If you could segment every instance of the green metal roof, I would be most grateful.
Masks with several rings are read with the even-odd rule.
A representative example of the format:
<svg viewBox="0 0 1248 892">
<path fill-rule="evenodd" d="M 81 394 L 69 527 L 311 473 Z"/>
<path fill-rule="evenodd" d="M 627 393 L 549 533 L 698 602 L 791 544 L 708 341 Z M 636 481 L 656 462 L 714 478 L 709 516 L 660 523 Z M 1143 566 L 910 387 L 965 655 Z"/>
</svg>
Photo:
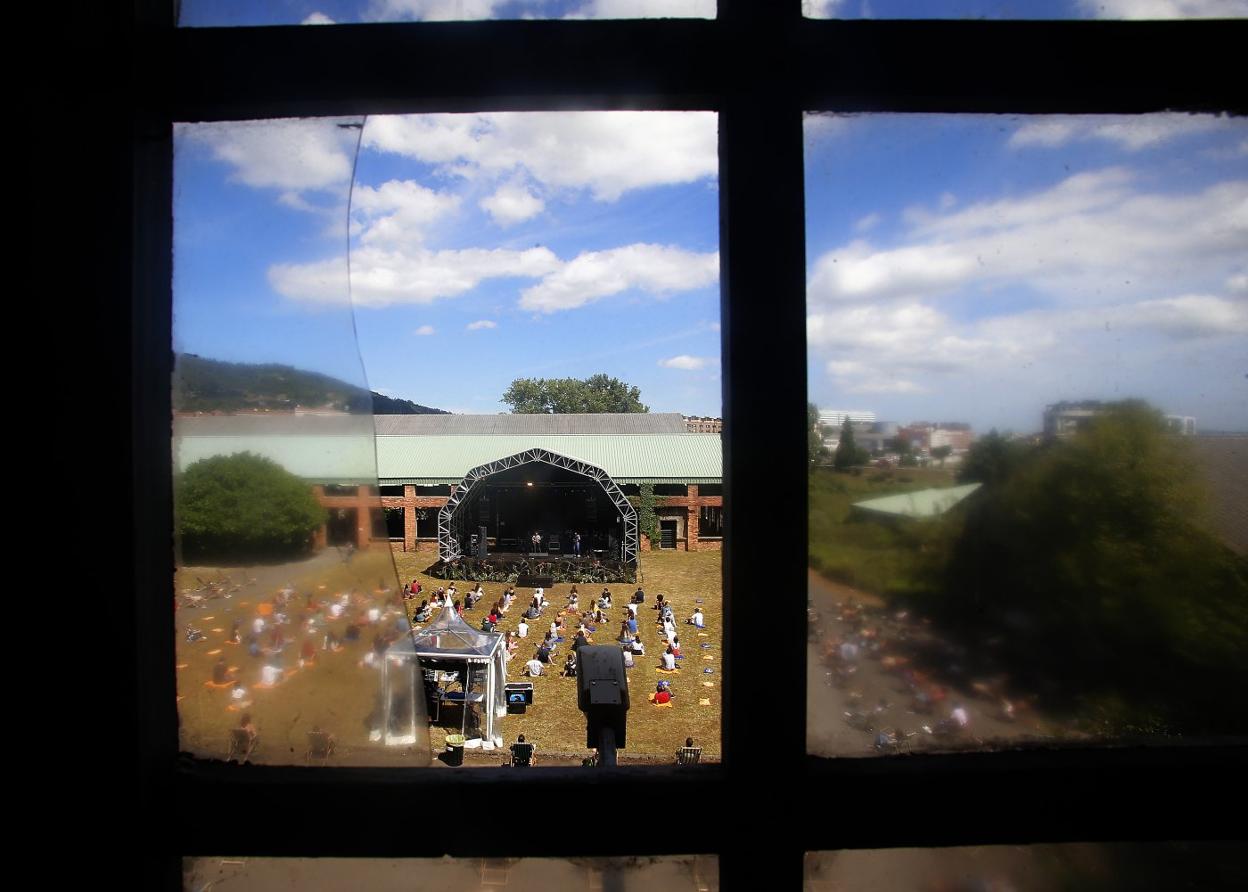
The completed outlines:
<svg viewBox="0 0 1248 892">
<path fill-rule="evenodd" d="M 964 499 L 980 487 L 980 482 L 949 488 L 935 488 L 877 498 L 854 503 L 853 508 L 892 515 L 916 518 L 927 518 L 939 516 Z"/>
<path fill-rule="evenodd" d="M 180 469 L 208 456 L 248 451 L 269 457 L 300 477 L 316 482 L 369 482 L 376 479 L 381 485 L 412 484 L 430 485 L 456 483 L 473 467 L 535 447 L 585 461 L 603 469 L 618 483 L 670 482 L 719 483 L 722 479 L 722 447 L 719 435 L 688 433 L 652 434 L 516 434 L 496 435 L 376 436 L 374 472 L 374 438 L 369 436 L 257 435 L 247 436 L 200 436 L 184 434 L 174 440 L 175 466 Z"/>
</svg>

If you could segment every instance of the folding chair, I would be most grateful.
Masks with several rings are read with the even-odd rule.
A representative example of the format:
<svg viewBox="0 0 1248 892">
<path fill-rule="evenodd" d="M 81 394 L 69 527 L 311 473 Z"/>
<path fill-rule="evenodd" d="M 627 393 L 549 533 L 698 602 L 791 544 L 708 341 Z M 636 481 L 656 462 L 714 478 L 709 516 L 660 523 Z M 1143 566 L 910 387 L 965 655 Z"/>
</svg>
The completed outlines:
<svg viewBox="0 0 1248 892">
<path fill-rule="evenodd" d="M 701 747 L 682 747 L 676 751 L 676 765 L 693 765 L 699 763 L 702 750 Z"/>
<path fill-rule="evenodd" d="M 334 752 L 336 741 L 333 735 L 328 732 L 318 730 L 307 732 L 308 747 L 304 759 L 310 764 L 315 760 L 319 760 L 323 764 L 327 763 L 330 755 Z"/>
<path fill-rule="evenodd" d="M 514 743 L 511 748 L 512 752 L 512 758 L 511 765 L 514 767 L 531 767 L 535 748 L 534 743 Z"/>
<path fill-rule="evenodd" d="M 226 762 L 236 758 L 241 762 L 246 762 L 254 751 L 258 742 L 258 735 L 252 736 L 245 728 L 235 728 L 230 730 L 230 737 L 229 746 L 226 757 Z"/>
</svg>

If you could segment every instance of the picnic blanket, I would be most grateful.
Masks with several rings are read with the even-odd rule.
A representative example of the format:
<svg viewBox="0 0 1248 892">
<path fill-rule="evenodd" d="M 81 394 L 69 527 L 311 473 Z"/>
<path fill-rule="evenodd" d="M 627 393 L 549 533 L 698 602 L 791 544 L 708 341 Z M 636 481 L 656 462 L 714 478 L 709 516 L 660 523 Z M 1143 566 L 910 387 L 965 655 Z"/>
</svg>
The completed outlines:
<svg viewBox="0 0 1248 892">
<path fill-rule="evenodd" d="M 669 675 L 679 673 L 679 667 L 672 670 L 668 670 L 660 668 L 656 668 L 656 672 Z"/>
</svg>

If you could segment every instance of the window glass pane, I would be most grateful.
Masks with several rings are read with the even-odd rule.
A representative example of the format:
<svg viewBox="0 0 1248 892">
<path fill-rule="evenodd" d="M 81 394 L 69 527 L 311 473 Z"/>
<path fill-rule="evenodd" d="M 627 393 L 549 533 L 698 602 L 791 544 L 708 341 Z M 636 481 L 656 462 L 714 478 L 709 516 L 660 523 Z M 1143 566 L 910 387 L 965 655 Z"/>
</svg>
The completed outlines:
<svg viewBox="0 0 1248 892">
<path fill-rule="evenodd" d="M 174 428 L 177 674 L 181 748 L 198 756 L 278 764 L 333 761 L 339 764 L 425 765 L 431 760 L 423 703 L 402 695 L 403 678 L 392 679 L 390 707 L 383 703 L 382 653 L 411 630 L 388 545 L 378 492 L 371 401 L 354 334 L 345 254 L 347 209 L 362 118 L 181 125 L 175 132 Z M 271 286 L 283 260 L 322 253 L 331 245 L 339 258 L 318 266 L 319 300 L 313 312 L 296 312 Z M 393 747 L 378 745 L 387 714 Z"/>
<path fill-rule="evenodd" d="M 1238 18 L 1248 15 L 1248 0 L 802 0 L 803 14 L 810 18 L 857 19 L 996 19 L 1010 20 L 1041 19 L 1051 20 L 1074 19 L 1160 20 Z"/>
<path fill-rule="evenodd" d="M 512 892 L 545 892 L 552 889 L 591 892 L 631 892 L 659 888 L 673 892 L 713 892 L 719 888 L 718 861 L 713 855 L 679 855 L 562 859 L 530 858 L 353 859 L 341 858 L 272 858 L 200 857 L 184 859 L 184 888 L 195 890 L 211 888 L 225 892 L 246 892 L 252 890 L 328 890 L 352 887 L 409 892 L 474 892 L 502 888 Z"/>
<path fill-rule="evenodd" d="M 1136 118 L 810 117 L 807 121 L 809 391 L 811 405 L 809 749 L 826 756 L 1063 740 L 1144 740 L 1243 733 L 1243 717 L 1227 707 L 1248 677 L 1247 542 L 1242 521 L 1248 454 L 1248 400 L 1242 363 L 1248 341 L 1248 124 L 1219 117 L 1155 115 Z"/>
<path fill-rule="evenodd" d="M 184 27 L 343 24 L 380 22 L 561 19 L 715 18 L 716 0 L 285 0 L 269 3 L 257 3 L 252 0 L 184 0 L 180 5 L 179 25 Z"/>
<path fill-rule="evenodd" d="M 720 539 L 699 537 L 702 516 L 719 529 L 722 487 L 720 434 L 688 432 L 684 414 L 718 417 L 720 409 L 715 116 L 709 112 L 443 115 L 326 121 L 189 126 L 179 129 L 176 251 L 178 462 L 187 475 L 195 461 L 252 451 L 289 470 L 313 513 L 288 554 L 244 561 L 239 531 L 274 514 L 272 501 L 232 502 L 217 521 L 233 543 L 233 554 L 205 553 L 198 540 L 183 542 L 180 666 L 184 745 L 199 756 L 225 755 L 247 708 L 229 699 L 236 679 L 262 742 L 253 759 L 288 761 L 303 722 L 334 723 L 341 764 L 413 764 L 433 751 L 442 763 L 497 766 L 521 733 L 537 748 L 535 764 L 580 765 L 594 747 L 578 704 L 580 646 L 603 646 L 629 682 L 631 709 L 616 736 L 622 762 L 672 762 L 692 738 L 685 760 L 715 761 L 720 743 Z M 226 603 L 188 633 L 209 593 Z M 545 606 L 520 627 L 540 587 Z"/>
<path fill-rule="evenodd" d="M 1009 890 L 1013 892 L 1092 888 L 1106 890 L 1169 889 L 1229 889 L 1242 887 L 1248 877 L 1243 843 L 1150 842 L 1146 843 L 1086 843 L 958 847 L 934 849 L 906 848 L 806 853 L 804 892 L 854 892 L 858 890 L 966 890 Z"/>
</svg>

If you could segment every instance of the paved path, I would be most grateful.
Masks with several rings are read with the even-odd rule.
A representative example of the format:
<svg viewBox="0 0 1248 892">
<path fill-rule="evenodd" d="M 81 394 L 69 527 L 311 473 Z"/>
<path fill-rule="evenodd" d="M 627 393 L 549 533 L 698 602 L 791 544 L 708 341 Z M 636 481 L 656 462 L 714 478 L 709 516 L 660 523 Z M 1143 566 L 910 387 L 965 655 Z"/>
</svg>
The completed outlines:
<svg viewBox="0 0 1248 892">
<path fill-rule="evenodd" d="M 977 747 L 993 743 L 1052 738 L 1052 728 L 1033 713 L 1023 712 L 1013 723 L 1003 718 L 998 701 L 974 690 L 974 682 L 988 683 L 990 677 L 977 677 L 969 666 L 971 655 L 944 639 L 916 617 L 887 610 L 880 599 L 809 572 L 809 596 L 818 615 L 817 633 L 808 643 L 807 678 L 808 700 L 808 752 L 828 756 L 859 756 L 872 754 L 875 732 L 851 726 L 845 714 L 851 712 L 866 715 L 858 724 L 913 733 L 906 750 Z M 886 669 L 879 658 L 870 656 L 866 646 L 854 664 L 858 669 L 841 688 L 830 684 L 823 656 L 826 642 L 852 637 L 859 628 L 872 629 L 883 653 L 901 655 L 944 687 L 948 697 L 929 714 L 920 714 L 911 708 L 911 691 L 899 672 Z M 924 724 L 934 728 L 940 719 L 946 718 L 955 703 L 962 703 L 971 719 L 966 732 L 955 737 L 936 737 L 922 731 Z M 855 605 L 863 605 L 854 616 Z"/>
</svg>

